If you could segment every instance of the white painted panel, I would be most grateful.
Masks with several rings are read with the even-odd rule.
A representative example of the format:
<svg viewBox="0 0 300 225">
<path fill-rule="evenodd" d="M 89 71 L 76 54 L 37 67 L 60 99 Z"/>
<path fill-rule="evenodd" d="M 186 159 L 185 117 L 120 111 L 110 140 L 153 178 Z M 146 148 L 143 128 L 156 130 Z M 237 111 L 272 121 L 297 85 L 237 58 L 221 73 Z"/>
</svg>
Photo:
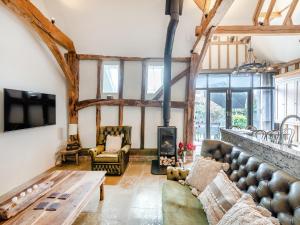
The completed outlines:
<svg viewBox="0 0 300 225">
<path fill-rule="evenodd" d="M 212 62 L 212 69 L 218 69 L 218 49 L 217 45 L 213 45 L 211 46 Z"/>
<path fill-rule="evenodd" d="M 101 126 L 117 126 L 118 124 L 118 107 L 116 106 L 102 106 L 101 109 Z"/>
<path fill-rule="evenodd" d="M 89 107 L 79 111 L 79 129 L 80 137 L 82 145 L 84 148 L 88 148 L 95 147 L 96 145 L 96 122 L 95 124 L 96 116 L 96 107 Z"/>
<path fill-rule="evenodd" d="M 80 79 L 79 86 L 79 100 L 94 99 L 96 98 L 97 88 L 97 61 L 87 60 L 81 60 L 80 63 L 80 71 L 79 76 L 80 74 L 79 81 Z"/>
<path fill-rule="evenodd" d="M 177 144 L 181 141 L 183 141 L 183 128 L 184 122 L 183 124 L 184 118 L 184 110 L 182 109 L 176 109 L 172 108 L 171 110 L 171 114 L 170 125 L 172 126 L 176 126 L 177 128 Z"/>
<path fill-rule="evenodd" d="M 238 50 L 239 58 L 238 56 L 239 60 L 239 65 L 243 64 L 245 61 L 245 45 L 238 45 Z"/>
<path fill-rule="evenodd" d="M 229 46 L 230 58 L 230 68 L 234 68 L 236 65 L 236 47 L 235 45 L 231 45 Z"/>
<path fill-rule="evenodd" d="M 142 72 L 142 63 L 140 62 L 125 62 L 124 65 L 124 79 L 123 98 L 126 99 L 140 99 L 141 97 L 141 92 Z"/>
<path fill-rule="evenodd" d="M 171 100 L 174 101 L 185 101 L 185 94 L 186 78 L 184 77 L 174 84 L 171 89 Z M 176 76 L 188 67 L 189 66 L 185 63 L 173 63 L 172 66 L 172 78 L 174 78 Z"/>
<path fill-rule="evenodd" d="M 162 125 L 162 109 L 160 108 L 155 108 L 147 107 L 145 110 L 145 148 L 157 148 L 157 127 Z"/>
<path fill-rule="evenodd" d="M 207 50 L 206 54 L 203 61 L 203 67 L 201 68 L 205 69 L 209 69 L 209 50 Z"/>
<path fill-rule="evenodd" d="M 141 131 L 140 133 L 141 125 L 141 108 L 139 107 L 124 107 L 124 111 L 123 122 L 124 125 L 127 125 L 132 127 L 131 142 L 132 140 L 132 148 L 140 148 L 140 137 Z"/>
<path fill-rule="evenodd" d="M 222 68 L 227 68 L 227 46 L 225 45 L 221 45 L 220 48 L 220 61 L 221 59 L 220 66 Z"/>
</svg>

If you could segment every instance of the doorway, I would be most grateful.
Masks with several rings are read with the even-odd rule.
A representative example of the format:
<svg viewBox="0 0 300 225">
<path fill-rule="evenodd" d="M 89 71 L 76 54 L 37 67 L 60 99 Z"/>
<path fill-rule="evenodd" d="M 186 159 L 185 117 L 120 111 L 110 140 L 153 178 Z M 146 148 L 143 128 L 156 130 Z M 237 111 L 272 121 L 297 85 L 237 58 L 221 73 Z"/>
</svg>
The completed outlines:
<svg viewBox="0 0 300 225">
<path fill-rule="evenodd" d="M 201 112 L 202 118 L 199 122 L 200 131 L 201 139 L 205 138 L 216 139 L 220 139 L 220 128 L 229 128 L 234 126 L 241 128 L 245 128 L 250 125 L 251 117 L 251 105 L 250 90 L 246 91 L 225 89 L 217 90 L 208 90 L 206 96 L 203 91 L 199 91 L 196 95 L 199 102 L 202 102 Z M 209 104 L 203 104 L 207 102 Z"/>
<path fill-rule="evenodd" d="M 194 142 L 196 145 L 201 143 L 202 140 L 206 138 L 215 139 L 220 139 L 220 128 L 229 128 L 234 127 L 245 128 L 249 125 L 253 125 L 260 129 L 269 130 L 272 128 L 273 118 L 273 74 L 242 74 L 236 75 L 235 74 L 199 74 L 196 80 L 195 111 L 194 138 Z M 264 99 L 268 98 L 270 104 L 262 104 Z M 266 111 L 267 109 L 268 114 L 266 117 L 262 112 Z"/>
</svg>

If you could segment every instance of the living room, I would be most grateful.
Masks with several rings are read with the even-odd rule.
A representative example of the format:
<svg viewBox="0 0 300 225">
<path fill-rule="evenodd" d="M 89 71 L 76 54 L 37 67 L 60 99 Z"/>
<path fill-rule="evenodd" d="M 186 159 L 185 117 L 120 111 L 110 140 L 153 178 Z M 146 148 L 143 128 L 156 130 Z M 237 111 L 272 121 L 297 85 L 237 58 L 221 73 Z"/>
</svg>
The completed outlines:
<svg viewBox="0 0 300 225">
<path fill-rule="evenodd" d="M 299 121 L 300 100 L 299 83 L 300 47 L 299 43 L 300 23 L 298 0 L 214 0 L 161 0 L 95 1 L 71 0 L 0 0 L 0 59 L 1 63 L 0 84 L 0 148 L 2 152 L 0 162 L 0 224 L 280 224 L 300 224 L 299 153 L 300 128 Z M 220 184 L 229 188 L 217 192 Z M 250 215 L 258 218 L 256 223 L 249 219 Z M 208 198 L 215 195 L 216 203 Z M 241 215 L 239 209 L 246 209 Z"/>
</svg>

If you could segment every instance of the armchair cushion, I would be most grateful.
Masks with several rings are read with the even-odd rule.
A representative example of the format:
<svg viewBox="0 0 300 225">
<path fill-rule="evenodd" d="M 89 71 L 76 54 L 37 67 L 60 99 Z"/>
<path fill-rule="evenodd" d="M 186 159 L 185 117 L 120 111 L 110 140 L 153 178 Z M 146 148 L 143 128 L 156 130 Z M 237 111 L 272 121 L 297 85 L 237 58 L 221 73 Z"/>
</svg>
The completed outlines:
<svg viewBox="0 0 300 225">
<path fill-rule="evenodd" d="M 115 152 L 121 149 L 122 145 L 122 136 L 124 135 L 117 135 L 115 136 L 111 135 L 107 135 L 106 140 L 106 142 L 105 151 L 110 152 Z"/>
<path fill-rule="evenodd" d="M 107 152 L 103 152 L 103 153 L 96 156 L 95 158 L 95 162 L 110 163 L 118 163 L 119 161 L 119 154 L 118 152 L 114 153 Z"/>
</svg>

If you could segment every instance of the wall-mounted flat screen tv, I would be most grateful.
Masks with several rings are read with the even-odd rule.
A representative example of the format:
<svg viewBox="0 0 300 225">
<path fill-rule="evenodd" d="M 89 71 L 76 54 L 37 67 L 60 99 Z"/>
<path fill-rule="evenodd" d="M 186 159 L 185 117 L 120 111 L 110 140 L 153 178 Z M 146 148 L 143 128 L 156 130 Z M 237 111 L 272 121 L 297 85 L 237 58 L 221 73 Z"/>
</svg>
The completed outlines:
<svg viewBox="0 0 300 225">
<path fill-rule="evenodd" d="M 9 89 L 4 89 L 4 131 L 10 131 L 29 128 L 44 126 L 52 125 L 56 125 L 56 99 L 55 95 L 26 91 L 15 90 Z"/>
</svg>

